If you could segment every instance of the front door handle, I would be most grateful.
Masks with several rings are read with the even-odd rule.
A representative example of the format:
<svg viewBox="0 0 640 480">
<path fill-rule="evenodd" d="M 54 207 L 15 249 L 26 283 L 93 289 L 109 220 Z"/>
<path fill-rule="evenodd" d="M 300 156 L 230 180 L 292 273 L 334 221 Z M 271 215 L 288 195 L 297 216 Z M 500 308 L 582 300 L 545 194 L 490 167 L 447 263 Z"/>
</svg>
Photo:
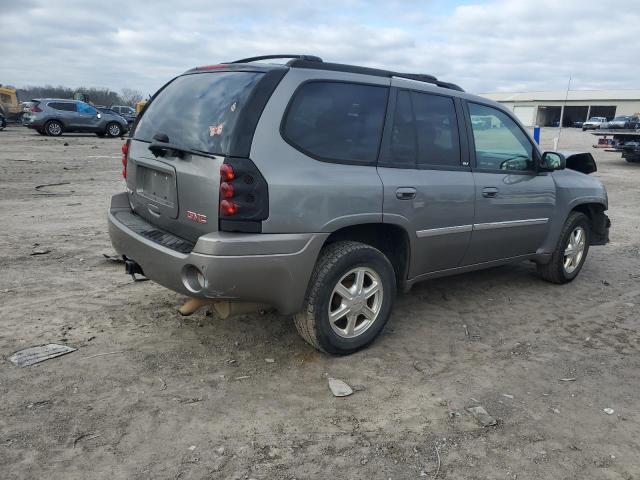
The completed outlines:
<svg viewBox="0 0 640 480">
<path fill-rule="evenodd" d="M 416 194 L 416 189 L 412 187 L 399 187 L 396 191 L 396 198 L 400 200 L 410 200 L 415 198 Z"/>
<path fill-rule="evenodd" d="M 482 193 L 483 197 L 488 198 L 495 198 L 498 194 L 498 189 L 494 187 L 487 187 L 482 190 Z"/>
</svg>

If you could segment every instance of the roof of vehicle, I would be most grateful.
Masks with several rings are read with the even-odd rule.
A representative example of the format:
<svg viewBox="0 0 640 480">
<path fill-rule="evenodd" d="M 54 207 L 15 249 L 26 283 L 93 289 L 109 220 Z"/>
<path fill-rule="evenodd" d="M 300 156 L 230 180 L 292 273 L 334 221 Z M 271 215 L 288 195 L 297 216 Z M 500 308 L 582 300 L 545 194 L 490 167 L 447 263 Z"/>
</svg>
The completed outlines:
<svg viewBox="0 0 640 480">
<path fill-rule="evenodd" d="M 230 62 L 213 65 L 196 67 L 185 73 L 191 73 L 226 69 L 242 70 L 260 68 L 268 69 L 283 68 L 299 68 L 323 70 L 360 74 L 391 78 L 394 77 L 403 78 L 432 84 L 439 87 L 464 92 L 462 88 L 455 84 L 439 80 L 434 76 L 429 74 L 415 73 L 404 73 L 381 69 L 359 66 L 344 64 L 324 62 L 320 57 L 309 55 L 299 55 L 277 54 L 245 58 Z M 280 64 L 276 64 L 254 63 L 276 59 L 290 59 L 284 65 Z"/>
<path fill-rule="evenodd" d="M 77 100 L 65 98 L 39 98 L 31 100 L 35 102 L 51 101 L 55 101 L 72 102 L 77 102 Z"/>
</svg>

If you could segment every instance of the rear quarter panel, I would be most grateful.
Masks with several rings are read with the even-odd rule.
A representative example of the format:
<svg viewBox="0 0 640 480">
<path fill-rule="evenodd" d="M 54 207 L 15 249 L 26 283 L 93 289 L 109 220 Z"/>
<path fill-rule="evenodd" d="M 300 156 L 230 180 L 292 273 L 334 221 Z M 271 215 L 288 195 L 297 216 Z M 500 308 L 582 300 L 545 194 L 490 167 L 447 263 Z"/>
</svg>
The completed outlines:
<svg viewBox="0 0 640 480">
<path fill-rule="evenodd" d="M 307 80 L 325 79 L 329 80 L 350 81 L 386 86 L 390 86 L 390 79 L 372 77 L 354 74 L 316 70 L 292 69 L 285 75 L 268 102 L 258 123 L 252 144 L 250 156 L 268 183 L 269 193 L 269 218 L 263 222 L 263 233 L 332 232 L 344 226 L 382 221 L 382 210 L 383 188 L 375 166 L 362 166 L 323 162 L 307 156 L 286 142 L 280 134 L 280 125 L 289 102 L 298 86 Z"/>
</svg>

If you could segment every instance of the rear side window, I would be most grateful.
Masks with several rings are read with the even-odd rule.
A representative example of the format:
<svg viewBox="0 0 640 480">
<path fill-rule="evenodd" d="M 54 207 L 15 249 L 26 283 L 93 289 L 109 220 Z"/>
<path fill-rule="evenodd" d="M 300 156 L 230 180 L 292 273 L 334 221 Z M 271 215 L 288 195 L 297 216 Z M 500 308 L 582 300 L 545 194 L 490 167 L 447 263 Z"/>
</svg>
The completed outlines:
<svg viewBox="0 0 640 480">
<path fill-rule="evenodd" d="M 217 72 L 186 75 L 176 78 L 158 94 L 148 106 L 135 131 L 134 138 L 151 143 L 155 134 L 166 134 L 172 144 L 208 153 L 224 155 L 228 154 L 240 113 L 247 103 L 251 93 L 264 74 L 256 72 Z"/>
<path fill-rule="evenodd" d="M 57 110 L 66 111 L 76 111 L 76 108 L 75 103 L 63 102 L 53 102 L 48 104 L 48 106 Z"/>
<path fill-rule="evenodd" d="M 459 167 L 461 162 L 460 145 L 456 113 L 453 99 L 449 97 L 424 93 L 402 90 L 398 92 L 392 126 L 389 150 L 382 162 L 387 165 L 408 168 L 427 168 L 431 166 L 444 166 Z"/>
<path fill-rule="evenodd" d="M 388 87 L 325 81 L 315 81 L 304 84 L 296 93 L 291 103 L 284 121 L 282 132 L 286 141 L 299 150 L 308 155 L 321 160 L 357 164 L 374 164 L 377 158 L 383 126 L 388 93 Z"/>
</svg>

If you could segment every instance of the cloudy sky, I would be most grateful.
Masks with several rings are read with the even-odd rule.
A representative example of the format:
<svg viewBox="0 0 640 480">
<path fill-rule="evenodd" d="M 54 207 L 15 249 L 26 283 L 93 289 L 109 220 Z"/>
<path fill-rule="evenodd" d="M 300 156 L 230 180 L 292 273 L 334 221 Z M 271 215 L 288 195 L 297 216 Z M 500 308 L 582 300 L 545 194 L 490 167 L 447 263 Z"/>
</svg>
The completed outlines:
<svg viewBox="0 0 640 480">
<path fill-rule="evenodd" d="M 172 1 L 92 0 L 0 0 L 0 83 L 18 86 L 50 84 L 54 85 L 107 87 L 117 90 L 128 86 L 146 94 L 152 93 L 168 79 L 194 66 L 271 53 L 302 53 L 319 55 L 325 60 L 433 74 L 473 92 L 565 89 L 569 75 L 574 89 L 640 88 L 640 10 L 637 0 L 611 2 L 587 0 L 433 0 L 413 1 L 315 0 L 306 2 L 291 0 L 192 0 Z"/>
</svg>

